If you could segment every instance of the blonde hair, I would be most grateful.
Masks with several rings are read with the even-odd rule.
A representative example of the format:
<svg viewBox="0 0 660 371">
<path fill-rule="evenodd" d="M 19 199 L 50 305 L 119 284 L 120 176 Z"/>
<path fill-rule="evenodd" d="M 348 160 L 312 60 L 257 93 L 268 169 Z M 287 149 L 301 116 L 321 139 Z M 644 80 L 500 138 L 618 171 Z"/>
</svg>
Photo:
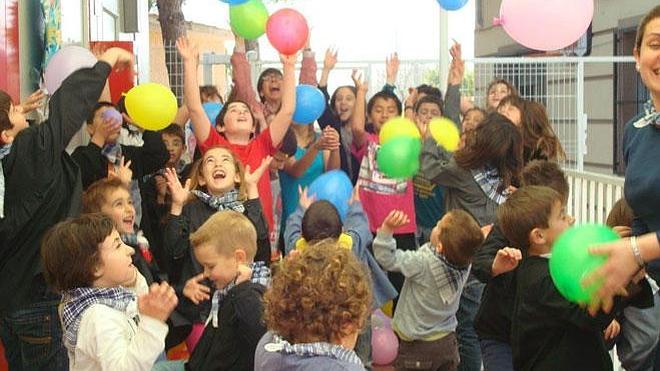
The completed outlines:
<svg viewBox="0 0 660 371">
<path fill-rule="evenodd" d="M 214 214 L 200 227 L 193 233 L 189 237 L 192 247 L 196 248 L 200 246 L 213 246 L 217 253 L 223 255 L 229 255 L 239 249 L 244 250 L 248 261 L 252 261 L 256 255 L 257 245 L 257 237 L 256 230 L 251 221 L 241 213 L 234 211 L 224 210 Z"/>
</svg>

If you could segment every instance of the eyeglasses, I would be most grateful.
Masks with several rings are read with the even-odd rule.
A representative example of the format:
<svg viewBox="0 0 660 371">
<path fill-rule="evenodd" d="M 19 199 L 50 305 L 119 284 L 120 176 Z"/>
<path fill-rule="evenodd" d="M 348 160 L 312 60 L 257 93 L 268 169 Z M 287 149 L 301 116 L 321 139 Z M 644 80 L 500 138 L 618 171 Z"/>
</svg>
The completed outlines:
<svg viewBox="0 0 660 371">
<path fill-rule="evenodd" d="M 283 77 L 280 75 L 267 75 L 262 78 L 262 81 L 274 82 L 278 82 L 283 80 Z"/>
</svg>

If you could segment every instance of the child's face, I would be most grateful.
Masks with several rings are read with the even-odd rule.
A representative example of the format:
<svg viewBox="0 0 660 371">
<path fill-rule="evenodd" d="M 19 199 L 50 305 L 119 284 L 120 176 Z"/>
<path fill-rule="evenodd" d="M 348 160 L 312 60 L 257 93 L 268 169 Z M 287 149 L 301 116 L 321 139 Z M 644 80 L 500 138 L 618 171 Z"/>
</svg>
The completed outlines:
<svg viewBox="0 0 660 371">
<path fill-rule="evenodd" d="M 553 206 L 551 214 L 548 223 L 548 228 L 541 229 L 545 242 L 546 246 L 551 247 L 558 236 L 573 224 L 575 220 L 574 218 L 566 213 L 566 207 L 559 201 L 557 201 Z"/>
<path fill-rule="evenodd" d="M 475 130 L 484 118 L 483 112 L 476 110 L 470 111 L 464 116 L 462 124 L 462 129 L 463 133 L 470 131 Z"/>
<path fill-rule="evenodd" d="M 487 100 L 488 106 L 496 110 L 501 100 L 511 94 L 511 92 L 507 86 L 507 85 L 500 83 L 494 85 L 489 89 L 488 94 Z"/>
<path fill-rule="evenodd" d="M 441 251 L 442 247 L 440 243 L 440 230 L 449 223 L 451 222 L 450 217 L 451 213 L 446 213 L 437 223 L 435 227 L 431 230 L 430 241 L 433 247 L 434 247 L 439 251 Z"/>
<path fill-rule="evenodd" d="M 334 108 L 338 115 L 339 115 L 340 121 L 345 122 L 349 120 L 353 112 L 355 104 L 356 99 L 355 95 L 351 89 L 346 87 L 342 87 L 337 90 L 335 97 L 335 106 Z"/>
<path fill-rule="evenodd" d="M 205 153 L 202 160 L 201 169 L 202 175 L 199 180 L 199 184 L 206 187 L 209 193 L 213 195 L 221 195 L 231 190 L 235 189 L 235 184 L 240 183 L 241 179 L 236 167 L 236 163 L 233 156 L 227 149 L 221 148 L 213 148 Z"/>
<path fill-rule="evenodd" d="M 510 104 L 505 104 L 504 106 L 499 108 L 498 112 L 506 117 L 517 127 L 521 127 L 522 123 L 522 115 L 520 111 L 517 107 Z"/>
<path fill-rule="evenodd" d="M 179 136 L 166 133 L 162 133 L 162 139 L 164 144 L 169 154 L 169 158 L 168 163 L 172 164 L 176 164 L 180 160 L 182 155 L 184 152 L 186 147 L 182 140 Z"/>
<path fill-rule="evenodd" d="M 437 104 L 431 103 L 422 103 L 418 108 L 416 115 L 416 123 L 422 132 L 422 127 L 426 127 L 432 119 L 440 117 L 443 114 L 440 108 Z"/>
<path fill-rule="evenodd" d="M 98 130 L 102 130 L 103 120 L 104 122 L 103 113 L 108 110 L 113 108 L 112 107 L 104 106 L 97 110 L 94 115 L 94 119 L 92 124 L 88 126 L 88 130 L 91 137 Z M 106 143 L 115 143 L 120 135 L 120 126 L 114 131 L 106 137 Z"/>
<path fill-rule="evenodd" d="M 228 107 L 223 120 L 224 126 L 216 128 L 220 131 L 233 136 L 242 136 L 249 137 L 255 130 L 253 119 L 248 106 L 241 102 L 231 102 Z"/>
<path fill-rule="evenodd" d="M 380 130 L 381 126 L 391 118 L 397 116 L 398 112 L 395 100 L 393 99 L 388 99 L 379 97 L 375 99 L 371 112 L 369 112 L 369 117 L 370 121 L 374 126 L 377 132 Z"/>
<path fill-rule="evenodd" d="M 112 233 L 99 245 L 100 263 L 95 272 L 97 278 L 94 282 L 94 287 L 115 287 L 120 286 L 129 287 L 134 285 L 137 275 L 137 268 L 133 265 L 131 256 L 135 253 L 133 248 L 123 243 L 117 230 L 113 229 Z"/>
<path fill-rule="evenodd" d="M 238 265 L 247 263 L 245 259 L 245 252 L 240 249 L 236 250 L 233 254 L 226 255 L 218 253 L 215 247 L 211 245 L 202 245 L 194 248 L 194 253 L 197 260 L 203 267 L 204 275 L 210 279 L 215 283 L 217 289 L 221 289 L 225 287 L 230 283 L 235 280 L 238 275 Z"/>
<path fill-rule="evenodd" d="M 119 233 L 126 234 L 134 233 L 135 211 L 130 193 L 125 188 L 117 188 L 104 196 L 106 201 L 100 211 L 111 218 L 115 224 Z"/>
<path fill-rule="evenodd" d="M 281 92 L 283 76 L 278 73 L 269 73 L 263 77 L 263 81 L 262 88 L 260 95 L 267 100 L 272 101 L 280 101 L 282 98 L 282 94 Z"/>
</svg>

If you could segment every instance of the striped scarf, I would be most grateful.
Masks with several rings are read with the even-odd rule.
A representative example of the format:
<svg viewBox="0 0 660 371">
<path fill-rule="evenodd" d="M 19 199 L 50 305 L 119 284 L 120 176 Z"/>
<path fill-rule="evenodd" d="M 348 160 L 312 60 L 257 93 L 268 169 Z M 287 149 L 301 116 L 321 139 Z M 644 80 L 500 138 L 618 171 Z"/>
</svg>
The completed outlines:
<svg viewBox="0 0 660 371">
<path fill-rule="evenodd" d="M 510 193 L 506 190 L 500 192 L 498 189 L 502 183 L 497 169 L 486 166 L 484 168 L 476 170 L 471 170 L 474 179 L 483 191 L 488 197 L 499 205 L 505 202 Z"/>
<path fill-rule="evenodd" d="M 462 268 L 454 265 L 448 261 L 444 255 L 439 252 L 429 244 L 428 247 L 433 250 L 434 255 L 437 258 L 444 269 L 437 270 L 433 268 L 432 272 L 435 277 L 436 282 L 440 283 L 440 287 L 439 294 L 444 303 L 448 304 L 459 298 L 462 292 L 462 288 L 467 280 L 470 269 L 470 266 Z"/>
<path fill-rule="evenodd" d="M 265 346 L 268 352 L 279 352 L 287 354 L 295 354 L 301 357 L 309 358 L 318 356 L 329 357 L 341 361 L 358 365 L 363 366 L 362 362 L 355 352 L 354 350 L 346 348 L 342 346 L 325 342 L 306 343 L 292 344 L 277 335 L 273 335 L 273 341 Z"/>
</svg>

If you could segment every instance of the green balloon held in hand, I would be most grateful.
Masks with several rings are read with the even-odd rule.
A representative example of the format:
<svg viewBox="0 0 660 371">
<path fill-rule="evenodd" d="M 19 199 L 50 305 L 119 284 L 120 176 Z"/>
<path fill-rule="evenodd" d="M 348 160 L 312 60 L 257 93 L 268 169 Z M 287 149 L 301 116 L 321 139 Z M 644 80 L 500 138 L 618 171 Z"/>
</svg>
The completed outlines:
<svg viewBox="0 0 660 371">
<path fill-rule="evenodd" d="M 380 171 L 391 178 L 410 178 L 418 172 L 419 168 L 419 157 L 421 150 L 421 143 L 419 139 L 412 137 L 397 137 L 390 140 L 379 148 L 376 160 Z"/>
<path fill-rule="evenodd" d="M 597 283 L 584 288 L 581 281 L 590 273 L 605 263 L 607 257 L 590 254 L 588 250 L 590 246 L 614 241 L 620 238 L 612 229 L 606 226 L 592 224 L 573 227 L 561 234 L 553 246 L 549 264 L 550 274 L 554 283 L 558 290 L 567 300 L 577 303 L 591 303 L 592 296 L 602 283 Z"/>
<path fill-rule="evenodd" d="M 253 40 L 259 37 L 265 33 L 267 21 L 269 16 L 266 8 L 261 0 L 251 0 L 238 5 L 231 5 L 229 10 L 230 12 L 230 26 L 235 33 L 246 40 Z"/>
</svg>

